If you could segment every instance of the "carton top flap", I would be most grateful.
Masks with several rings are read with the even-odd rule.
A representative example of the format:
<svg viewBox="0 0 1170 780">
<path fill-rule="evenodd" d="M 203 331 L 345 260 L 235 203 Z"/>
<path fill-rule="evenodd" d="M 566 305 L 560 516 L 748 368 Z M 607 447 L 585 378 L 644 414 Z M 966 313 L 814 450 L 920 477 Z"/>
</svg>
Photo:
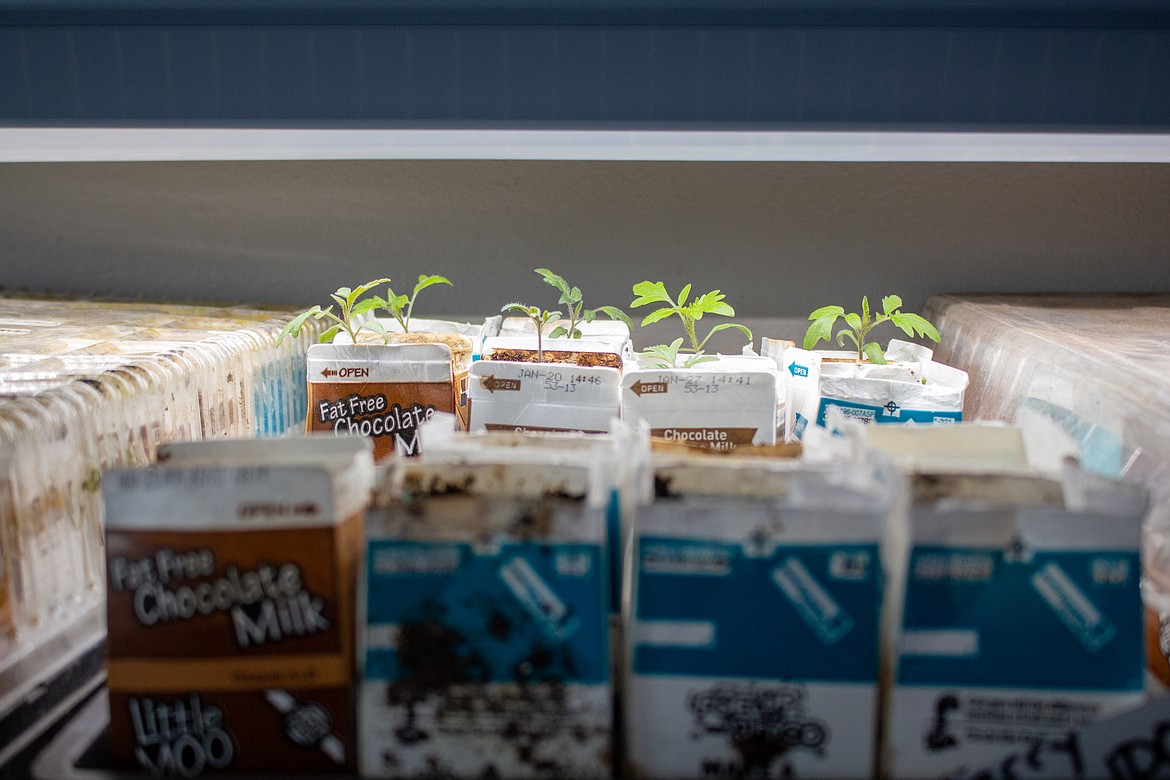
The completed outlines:
<svg viewBox="0 0 1170 780">
<path fill-rule="evenodd" d="M 600 486 L 600 470 L 590 464 L 569 461 L 551 462 L 545 452 L 542 461 L 534 457 L 518 458 L 503 463 L 498 453 L 490 461 L 444 453 L 443 457 L 397 461 L 387 468 L 377 491 L 376 502 L 382 504 L 405 498 L 463 495 L 495 497 L 536 498 L 551 497 L 584 501 L 599 505 L 609 498 L 596 488 Z"/>
<path fill-rule="evenodd" d="M 103 476 L 103 497 L 106 509 L 106 524 L 109 529 L 187 531 L 226 530 L 251 531 L 289 527 L 317 527 L 335 524 L 361 511 L 368 503 L 373 480 L 372 460 L 368 451 L 352 465 L 312 465 L 281 463 L 263 466 L 257 461 L 216 465 L 196 461 L 139 469 L 112 470 Z"/>
<path fill-rule="evenodd" d="M 775 375 L 778 370 L 774 358 L 755 355 L 719 355 L 713 356 L 718 360 L 704 362 L 689 368 L 657 368 L 647 365 L 645 359 L 639 354 L 637 369 L 626 371 L 626 377 L 636 373 L 640 375 L 662 373 L 685 375 L 712 373 L 741 372 L 746 373 L 767 373 Z"/>
<path fill-rule="evenodd" d="M 453 352 L 447 344 L 392 344 L 317 344 L 310 346 L 307 352 L 307 373 L 309 381 L 429 382 L 452 381 Z"/>
<path fill-rule="evenodd" d="M 557 338 L 543 337 L 541 343 L 544 351 L 553 352 L 594 352 L 612 354 L 622 357 L 629 340 L 628 335 L 586 335 L 581 338 L 572 339 L 561 337 Z M 494 349 L 523 350 L 535 350 L 537 346 L 534 332 L 532 335 L 514 335 L 490 337 L 484 340 L 483 351 L 486 357 Z"/>
</svg>

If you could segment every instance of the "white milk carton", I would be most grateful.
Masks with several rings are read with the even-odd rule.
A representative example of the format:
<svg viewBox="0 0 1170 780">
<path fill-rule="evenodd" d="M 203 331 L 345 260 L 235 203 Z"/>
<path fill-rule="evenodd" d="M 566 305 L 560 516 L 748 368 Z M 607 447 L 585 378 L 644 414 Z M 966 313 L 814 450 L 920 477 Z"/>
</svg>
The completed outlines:
<svg viewBox="0 0 1170 780">
<path fill-rule="evenodd" d="M 780 777 L 869 778 L 875 764 L 879 666 L 879 626 L 883 592 L 883 540 L 887 517 L 900 487 L 893 470 L 879 465 L 738 459 L 734 454 L 725 458 L 691 456 L 680 462 L 660 462 L 654 479 L 661 498 L 640 510 L 634 544 L 625 719 L 628 776 L 645 778 Z"/>
<path fill-rule="evenodd" d="M 793 402 L 789 404 L 787 426 L 790 441 L 800 439 L 809 421 L 824 427 L 830 409 L 838 409 L 845 419 L 863 423 L 896 424 L 911 423 L 944 425 L 962 421 L 963 398 L 968 384 L 967 372 L 933 361 L 932 349 L 895 339 L 890 341 L 885 355 L 888 364 L 858 363 L 844 352 L 808 351 L 793 347 L 786 350 L 778 366 Z M 807 398 L 817 399 L 816 408 L 810 408 Z"/>
<path fill-rule="evenodd" d="M 610 777 L 612 772 L 612 686 L 609 654 L 605 511 L 608 499 L 597 470 L 580 457 L 574 463 L 517 452 L 484 463 L 453 457 L 394 463 L 383 498 L 367 526 L 367 555 L 359 614 L 362 675 L 359 710 L 360 769 L 367 777 Z"/>
<path fill-rule="evenodd" d="M 1030 464 L 1031 443 L 1017 428 L 957 426 L 951 428 L 867 429 L 869 443 L 896 456 L 910 472 L 909 549 L 904 597 L 899 612 L 894 677 L 886 716 L 885 772 L 895 778 L 938 778 L 981 767 L 1012 749 L 1024 749 L 1141 703 L 1143 698 L 1144 666 L 1139 541 L 1147 500 L 1141 488 L 1085 473 L 1070 464 L 1051 474 L 1038 473 Z"/>
<path fill-rule="evenodd" d="M 623 377 L 621 398 L 622 416 L 629 424 L 648 428 L 652 437 L 715 450 L 729 450 L 741 445 L 775 445 L 783 391 L 774 360 L 754 355 L 739 356 L 720 356 L 718 361 L 706 362 L 691 368 L 640 368 L 626 371 Z"/>
<path fill-rule="evenodd" d="M 402 455 L 418 455 L 418 427 L 437 413 L 455 414 L 456 425 L 466 429 L 468 409 L 468 371 L 472 348 L 469 339 L 458 335 L 430 334 L 446 340 L 442 343 L 343 344 L 317 344 L 309 347 L 307 359 L 309 397 L 306 431 L 365 435 L 373 440 L 375 459 L 382 459 L 396 452 Z"/>
<path fill-rule="evenodd" d="M 533 335 L 500 336 L 486 339 L 483 348 L 484 359 L 472 366 L 470 389 L 472 431 L 546 432 L 564 431 L 599 433 L 609 429 L 610 421 L 620 413 L 620 376 L 631 351 L 628 329 L 620 322 L 596 322 L 586 324 L 597 330 L 602 325 L 611 326 L 597 335 L 586 334 L 581 338 L 544 338 L 540 355 Z M 538 354 L 542 360 L 532 362 Z"/>
</svg>

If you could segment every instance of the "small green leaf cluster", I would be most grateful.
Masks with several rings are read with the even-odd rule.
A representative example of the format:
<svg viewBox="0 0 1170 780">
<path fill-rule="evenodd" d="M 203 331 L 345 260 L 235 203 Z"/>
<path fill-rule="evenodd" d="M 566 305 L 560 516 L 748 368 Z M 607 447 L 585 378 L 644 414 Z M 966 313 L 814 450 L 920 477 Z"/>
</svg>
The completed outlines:
<svg viewBox="0 0 1170 780">
<path fill-rule="evenodd" d="M 844 346 L 847 338 L 856 346 L 858 362 L 867 357 L 873 364 L 883 364 L 887 362 L 880 345 L 876 342 L 865 341 L 873 327 L 889 321 L 911 337 L 926 337 L 937 343 L 941 340 L 935 326 L 919 315 L 901 311 L 902 299 L 895 294 L 882 298 L 882 312 L 872 317 L 867 297 L 862 298 L 861 313 L 846 313 L 841 306 L 824 306 L 812 312 L 808 318 L 812 323 L 805 334 L 804 349 L 811 349 L 822 340 L 828 342 L 833 339 L 833 328 L 839 318 L 844 318 L 847 327 L 838 331 L 835 337 L 838 346 Z"/>
<path fill-rule="evenodd" d="M 659 367 L 672 368 L 676 366 L 679 352 L 691 353 L 682 366 L 686 368 L 717 358 L 704 355 L 703 348 L 711 337 L 717 332 L 728 329 L 740 330 L 751 342 L 753 335 L 749 329 L 739 323 L 721 323 L 711 328 L 701 340 L 697 337 L 696 324 L 705 314 L 734 317 L 734 309 L 723 300 L 727 297 L 716 290 L 697 296 L 688 302 L 692 284 L 685 285 L 679 293 L 677 301 L 669 294 L 662 282 L 643 281 L 633 285 L 633 293 L 638 297 L 629 305 L 633 308 L 654 304 L 663 304 L 641 321 L 643 326 L 674 316 L 679 317 L 690 343 L 690 347 L 683 347 L 683 338 L 678 339 L 669 345 L 654 345 L 642 353 Z"/>
<path fill-rule="evenodd" d="M 544 328 L 551 322 L 560 318 L 562 313 L 558 311 L 543 310 L 537 307 L 516 302 L 507 304 L 501 308 L 501 312 L 516 311 L 531 319 L 535 326 L 537 334 L 537 361 L 543 361 L 543 346 L 542 341 Z"/>
<path fill-rule="evenodd" d="M 552 286 L 561 293 L 558 303 L 566 306 L 568 325 L 557 326 L 549 335 L 550 338 L 566 337 L 571 338 L 582 338 L 582 333 L 578 326 L 583 322 L 590 323 L 594 321 L 599 313 L 604 314 L 613 320 L 620 321 L 632 328 L 630 318 L 618 308 L 611 306 L 602 306 L 591 309 L 584 308 L 582 291 L 577 287 L 569 285 L 564 278 L 545 268 L 538 268 L 533 271 L 540 275 L 546 283 Z"/>
<path fill-rule="evenodd" d="M 412 293 L 409 298 L 405 295 L 395 294 L 392 288 L 387 288 L 387 298 L 373 296 L 370 309 L 387 311 L 399 324 L 402 328 L 404 333 L 409 333 L 410 321 L 417 296 L 421 290 L 436 284 L 454 285 L 445 277 L 434 275 L 420 275 Z"/>
<path fill-rule="evenodd" d="M 648 347 L 642 352 L 642 356 L 651 367 L 668 369 L 678 367 L 679 352 L 683 342 L 683 338 L 676 339 L 669 345 L 656 345 Z M 701 363 L 717 360 L 716 356 L 704 354 L 700 352 L 686 357 L 681 367 L 690 368 Z"/>
<path fill-rule="evenodd" d="M 320 335 L 319 342 L 328 343 L 341 331 L 346 332 L 354 344 L 358 343 L 358 335 L 363 329 L 379 334 L 385 343 L 387 338 L 384 328 L 374 318 L 359 322 L 359 318 L 377 308 L 379 299 L 360 297 L 378 285 L 391 282 L 387 277 L 365 283 L 354 288 L 341 287 L 329 295 L 339 308 L 340 313 L 334 313 L 332 304 L 326 308 L 316 305 L 298 315 L 284 327 L 278 338 L 277 345 L 289 336 L 298 337 L 308 319 L 318 320 L 327 319 L 335 323 Z"/>
</svg>

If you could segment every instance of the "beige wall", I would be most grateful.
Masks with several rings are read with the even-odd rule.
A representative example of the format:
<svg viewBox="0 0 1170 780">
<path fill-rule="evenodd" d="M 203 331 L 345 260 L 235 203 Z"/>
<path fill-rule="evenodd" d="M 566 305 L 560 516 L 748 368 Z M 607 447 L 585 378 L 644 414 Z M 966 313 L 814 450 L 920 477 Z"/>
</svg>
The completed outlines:
<svg viewBox="0 0 1170 780">
<path fill-rule="evenodd" d="M 1170 165 L 931 163 L 722 163 L 485 161 L 315 161 L 299 162 L 39 163 L 0 165 L 0 283 L 6 289 L 303 304 L 322 301 L 334 287 L 383 275 L 404 283 L 421 271 L 448 274 L 457 288 L 433 293 L 427 304 L 436 312 L 487 313 L 516 298 L 549 305 L 551 292 L 529 269 L 546 264 L 584 288 L 587 302 L 626 305 L 631 283 L 646 278 L 721 288 L 744 317 L 803 317 L 813 306 L 899 291 L 914 310 L 932 293 L 951 291 L 1170 291 Z"/>
</svg>

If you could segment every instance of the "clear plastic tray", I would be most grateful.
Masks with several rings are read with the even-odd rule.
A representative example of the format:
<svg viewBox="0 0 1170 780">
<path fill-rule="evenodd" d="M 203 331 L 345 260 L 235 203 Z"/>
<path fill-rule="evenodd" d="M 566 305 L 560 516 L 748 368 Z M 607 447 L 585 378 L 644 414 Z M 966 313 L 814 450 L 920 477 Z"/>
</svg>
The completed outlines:
<svg viewBox="0 0 1170 780">
<path fill-rule="evenodd" d="M 1152 507 L 1142 547 L 1148 586 L 1170 600 L 1170 295 L 948 295 L 931 298 L 926 314 L 939 328 L 943 341 L 934 353 L 942 361 L 967 371 L 971 379 L 964 404 L 966 419 L 1013 421 L 1022 408 L 1034 409 L 1059 422 L 1078 445 L 1082 464 L 1087 470 L 1136 481 L 1151 491 Z"/>
</svg>

